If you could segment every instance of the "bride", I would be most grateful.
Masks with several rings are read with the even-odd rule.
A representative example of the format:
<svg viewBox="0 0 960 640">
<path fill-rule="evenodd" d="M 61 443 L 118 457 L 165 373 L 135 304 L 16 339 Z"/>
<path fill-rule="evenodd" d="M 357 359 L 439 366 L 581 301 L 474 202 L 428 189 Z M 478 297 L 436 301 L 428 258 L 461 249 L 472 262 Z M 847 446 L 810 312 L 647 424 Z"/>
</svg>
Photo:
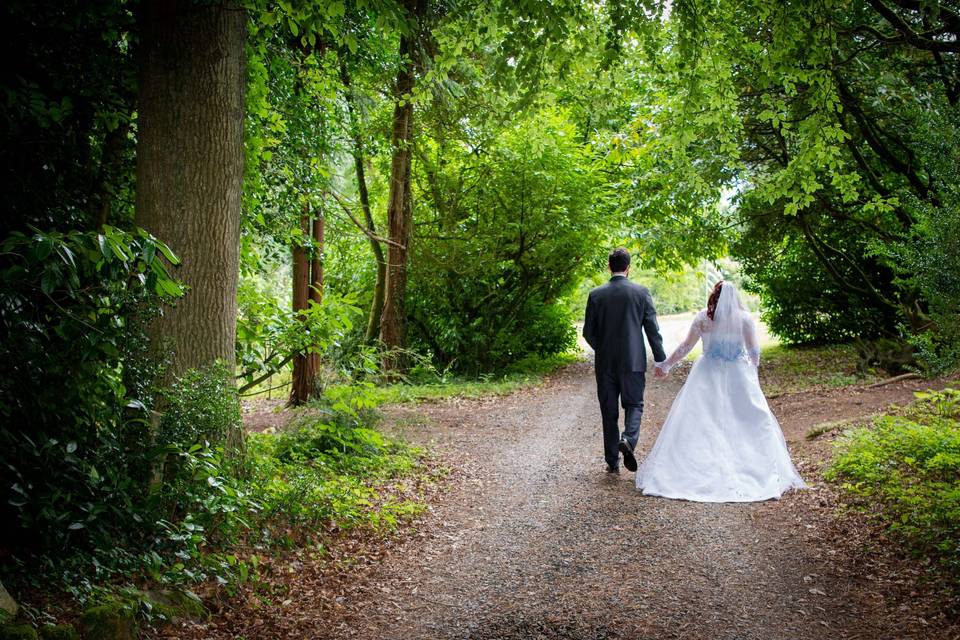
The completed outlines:
<svg viewBox="0 0 960 640">
<path fill-rule="evenodd" d="M 769 408 L 758 381 L 759 349 L 754 323 L 745 310 L 733 284 L 720 281 L 709 297 L 707 308 L 695 317 L 686 340 L 664 361 L 656 365 L 655 376 L 663 377 L 703 339 L 703 354 L 694 364 L 686 382 L 676 398 L 652 450 L 637 472 L 636 485 L 644 494 L 705 502 L 748 502 L 778 498 L 786 489 L 806 487 L 790 458 L 779 424 Z"/>
</svg>

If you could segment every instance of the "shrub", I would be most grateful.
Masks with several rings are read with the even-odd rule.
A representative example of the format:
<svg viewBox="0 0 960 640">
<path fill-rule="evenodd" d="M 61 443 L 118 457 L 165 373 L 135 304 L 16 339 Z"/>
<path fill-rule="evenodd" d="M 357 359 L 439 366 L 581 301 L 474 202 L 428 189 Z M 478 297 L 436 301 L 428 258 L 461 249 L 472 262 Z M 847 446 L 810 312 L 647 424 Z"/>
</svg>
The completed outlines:
<svg viewBox="0 0 960 640">
<path fill-rule="evenodd" d="M 413 243 L 407 304 L 410 346 L 419 352 L 432 354 L 436 365 L 469 374 L 493 372 L 529 354 L 549 355 L 575 345 L 572 318 L 562 301 L 592 264 L 588 257 L 596 252 L 606 220 L 597 196 L 601 183 L 590 151 L 577 141 L 582 137 L 560 114 L 547 109 L 497 133 L 479 154 L 467 147 L 442 149 L 444 162 L 428 170 L 427 181 L 432 187 L 419 194 L 421 205 L 433 213 L 432 220 L 417 227 L 417 242 Z"/>
<path fill-rule="evenodd" d="M 225 364 L 218 363 L 204 370 L 190 370 L 167 389 L 162 390 L 163 405 L 157 444 L 185 448 L 202 442 L 223 443 L 231 430 L 240 428 L 241 420 L 240 407 L 232 374 Z"/>
<path fill-rule="evenodd" d="M 913 552 L 935 558 L 956 578 L 960 580 L 960 390 L 947 389 L 941 392 L 916 393 L 919 401 L 902 416 L 885 416 L 877 419 L 871 427 L 853 430 L 839 443 L 840 452 L 827 474 L 827 478 L 840 483 L 853 504 L 883 524 Z"/>
<path fill-rule="evenodd" d="M 106 226 L 102 233 L 13 233 L 0 244 L 0 359 L 5 363 L 0 378 L 0 492 L 0 546 L 24 551 L 35 549 L 89 548 L 108 540 L 130 520 L 132 502 L 143 493 L 147 431 L 144 408 L 149 402 L 145 388 L 131 382 L 144 373 L 142 322 L 163 302 L 181 294 L 180 286 L 169 277 L 163 258 L 175 263 L 176 259 L 166 246 L 142 230 L 128 233 Z"/>
</svg>

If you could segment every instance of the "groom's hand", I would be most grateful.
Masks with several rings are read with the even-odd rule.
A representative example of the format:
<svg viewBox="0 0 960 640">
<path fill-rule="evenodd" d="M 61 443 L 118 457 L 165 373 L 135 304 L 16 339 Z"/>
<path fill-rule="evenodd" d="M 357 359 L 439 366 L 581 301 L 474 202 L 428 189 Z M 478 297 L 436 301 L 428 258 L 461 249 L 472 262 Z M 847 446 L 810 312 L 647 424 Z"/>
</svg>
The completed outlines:
<svg viewBox="0 0 960 640">
<path fill-rule="evenodd" d="M 655 378 L 660 378 L 660 379 L 668 377 L 668 373 L 663 370 L 658 364 L 654 368 L 654 374 Z"/>
</svg>

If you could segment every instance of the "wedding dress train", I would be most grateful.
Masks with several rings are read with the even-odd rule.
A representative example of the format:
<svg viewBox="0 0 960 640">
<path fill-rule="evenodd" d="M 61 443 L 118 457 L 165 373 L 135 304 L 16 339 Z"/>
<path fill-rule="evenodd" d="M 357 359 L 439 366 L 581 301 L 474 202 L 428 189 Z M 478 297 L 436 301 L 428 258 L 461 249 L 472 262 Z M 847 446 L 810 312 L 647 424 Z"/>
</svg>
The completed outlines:
<svg viewBox="0 0 960 640">
<path fill-rule="evenodd" d="M 698 358 L 674 403 L 651 451 L 636 473 L 636 485 L 644 494 L 703 502 L 737 502 L 760 501 L 778 497 L 789 488 L 805 488 L 804 483 L 792 462 L 779 424 L 769 408 L 758 381 L 759 350 L 754 322 L 744 310 L 735 289 L 730 283 L 723 283 L 713 321 L 704 310 L 697 315 L 685 340 L 659 367 L 667 372 L 689 353 L 699 340 L 703 339 L 703 355 Z"/>
</svg>

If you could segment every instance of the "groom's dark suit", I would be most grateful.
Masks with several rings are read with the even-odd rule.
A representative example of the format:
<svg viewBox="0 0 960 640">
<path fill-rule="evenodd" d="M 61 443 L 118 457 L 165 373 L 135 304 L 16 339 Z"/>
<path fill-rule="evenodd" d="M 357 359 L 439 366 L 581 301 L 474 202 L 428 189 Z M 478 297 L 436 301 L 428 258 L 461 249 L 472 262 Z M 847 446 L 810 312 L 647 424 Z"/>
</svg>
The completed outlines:
<svg viewBox="0 0 960 640">
<path fill-rule="evenodd" d="M 631 282 L 623 275 L 615 275 L 605 284 L 592 290 L 588 296 L 583 335 L 595 352 L 595 370 L 603 427 L 605 459 L 612 468 L 619 465 L 619 400 L 625 411 L 624 437 L 632 448 L 636 446 L 643 409 L 643 397 L 645 385 L 646 353 L 643 335 L 645 333 L 656 363 L 666 359 L 652 299 L 647 288 Z"/>
</svg>

